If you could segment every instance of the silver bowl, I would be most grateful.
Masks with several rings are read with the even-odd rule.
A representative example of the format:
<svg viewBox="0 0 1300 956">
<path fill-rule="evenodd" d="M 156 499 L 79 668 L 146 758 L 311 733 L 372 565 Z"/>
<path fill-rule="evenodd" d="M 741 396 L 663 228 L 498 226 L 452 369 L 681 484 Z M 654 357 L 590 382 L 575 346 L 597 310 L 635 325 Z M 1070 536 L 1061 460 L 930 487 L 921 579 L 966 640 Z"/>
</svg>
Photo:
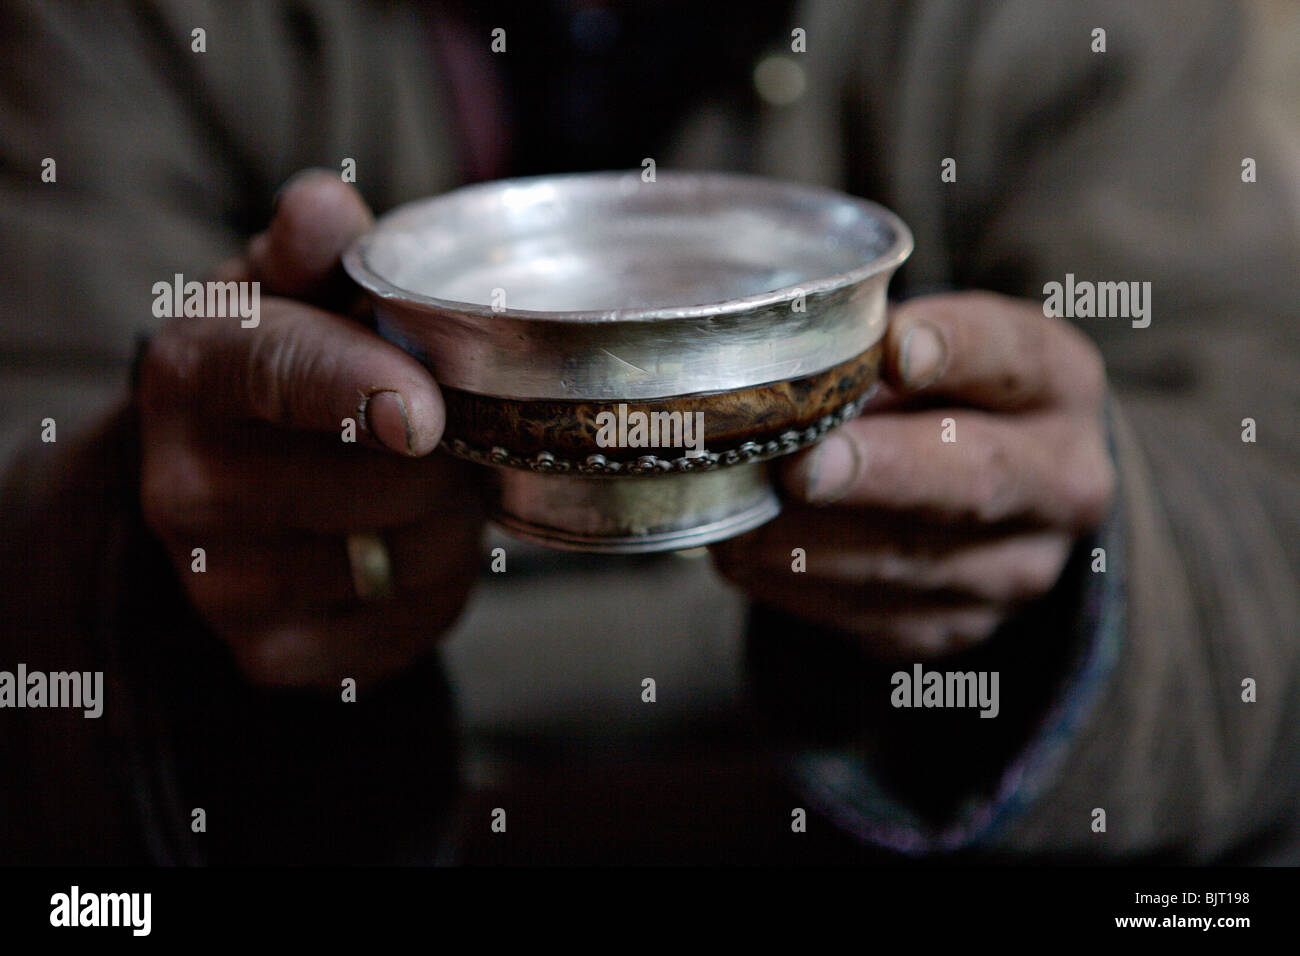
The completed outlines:
<svg viewBox="0 0 1300 956">
<path fill-rule="evenodd" d="M 912 251 L 911 233 L 895 215 L 877 205 L 824 189 L 732 174 L 661 172 L 649 183 L 638 173 L 613 172 L 514 179 L 477 185 L 403 206 L 384 216 L 345 253 L 344 267 L 372 298 L 379 334 L 410 352 L 432 371 L 448 404 L 445 450 L 489 467 L 495 477 L 494 519 L 512 533 L 559 548 L 626 553 L 668 550 L 709 544 L 751 529 L 776 516 L 781 506 L 765 468 L 768 460 L 809 446 L 859 411 L 877 383 L 888 279 Z"/>
</svg>

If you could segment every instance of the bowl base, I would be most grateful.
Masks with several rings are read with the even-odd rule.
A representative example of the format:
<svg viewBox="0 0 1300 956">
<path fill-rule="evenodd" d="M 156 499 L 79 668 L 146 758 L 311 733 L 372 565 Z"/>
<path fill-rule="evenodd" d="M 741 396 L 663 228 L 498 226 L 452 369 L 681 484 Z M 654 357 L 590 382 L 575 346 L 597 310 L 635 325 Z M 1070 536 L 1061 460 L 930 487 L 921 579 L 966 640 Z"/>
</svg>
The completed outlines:
<svg viewBox="0 0 1300 956">
<path fill-rule="evenodd" d="M 623 554 L 648 553 L 692 548 L 715 543 L 761 526 L 782 510 L 764 461 L 704 471 L 644 477 L 593 477 L 535 473 L 511 468 L 496 468 L 501 492 L 491 518 L 514 536 L 562 550 Z"/>
</svg>

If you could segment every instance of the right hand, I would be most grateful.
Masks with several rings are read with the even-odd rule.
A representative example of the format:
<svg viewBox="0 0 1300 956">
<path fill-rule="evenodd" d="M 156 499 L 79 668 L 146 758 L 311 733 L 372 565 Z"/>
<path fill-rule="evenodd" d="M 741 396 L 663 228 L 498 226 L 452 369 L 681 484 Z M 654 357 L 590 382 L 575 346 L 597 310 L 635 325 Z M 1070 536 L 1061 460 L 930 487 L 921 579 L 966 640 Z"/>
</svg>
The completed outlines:
<svg viewBox="0 0 1300 956">
<path fill-rule="evenodd" d="M 471 467 L 435 451 L 444 427 L 444 405 L 436 382 L 422 365 L 354 319 L 345 317 L 339 257 L 350 241 L 370 226 L 372 216 L 357 192 L 330 173 L 312 171 L 294 178 L 284 187 L 270 228 L 250 243 L 246 255 L 221 267 L 219 278 L 261 282 L 261 308 L 258 326 L 244 329 L 238 318 L 172 318 L 152 341 L 140 364 L 137 393 L 142 439 L 141 498 L 146 522 L 168 548 L 191 601 L 231 650 L 245 674 L 259 685 L 338 687 L 341 679 L 380 680 L 412 662 L 455 622 L 476 577 L 482 515 Z M 344 536 L 380 532 L 391 556 L 394 596 L 366 603 L 356 598 Z M 356 444 L 342 441 L 344 418 L 358 422 Z M 191 570 L 193 548 L 205 549 L 206 572 Z"/>
</svg>

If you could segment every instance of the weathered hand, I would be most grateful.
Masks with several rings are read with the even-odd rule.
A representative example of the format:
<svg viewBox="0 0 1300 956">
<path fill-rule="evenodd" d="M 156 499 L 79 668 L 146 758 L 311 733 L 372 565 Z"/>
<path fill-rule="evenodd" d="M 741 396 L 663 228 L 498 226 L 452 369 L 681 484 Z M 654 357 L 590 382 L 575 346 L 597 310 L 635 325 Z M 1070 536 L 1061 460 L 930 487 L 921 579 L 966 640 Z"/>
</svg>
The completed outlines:
<svg viewBox="0 0 1300 956">
<path fill-rule="evenodd" d="M 1053 588 L 1078 537 L 1097 526 L 1109 509 L 1115 481 L 1104 425 L 1105 374 L 1100 354 L 1084 336 L 1063 320 L 1046 317 L 1035 303 L 979 292 L 916 298 L 896 308 L 885 343 L 884 386 L 865 412 L 809 452 L 782 463 L 778 474 L 792 499 L 783 515 L 763 528 L 713 548 L 721 571 L 758 601 L 859 636 L 876 653 L 904 656 L 943 654 L 986 638 L 1018 607 Z M 806 551 L 806 572 L 792 571 L 796 547 Z"/>
<path fill-rule="evenodd" d="M 284 189 L 270 229 L 250 243 L 247 255 L 220 267 L 221 280 L 261 281 L 261 316 L 255 327 L 242 327 L 239 318 L 181 317 L 169 320 L 142 358 L 137 392 L 143 447 L 140 494 L 147 522 L 169 549 L 192 602 L 228 644 L 250 679 L 266 684 L 338 686 L 344 676 L 362 681 L 382 677 L 408 664 L 455 620 L 475 578 L 482 517 L 469 470 L 459 462 L 433 452 L 444 428 L 444 406 L 436 382 L 420 364 L 342 312 L 339 254 L 372 220 L 358 192 L 325 172 L 299 175 Z M 386 601 L 357 601 L 344 538 L 350 532 L 381 532 L 391 556 L 395 595 Z M 344 442 L 344 418 L 358 421 L 355 443 Z M 204 548 L 205 571 L 192 570 L 194 548 Z"/>
</svg>

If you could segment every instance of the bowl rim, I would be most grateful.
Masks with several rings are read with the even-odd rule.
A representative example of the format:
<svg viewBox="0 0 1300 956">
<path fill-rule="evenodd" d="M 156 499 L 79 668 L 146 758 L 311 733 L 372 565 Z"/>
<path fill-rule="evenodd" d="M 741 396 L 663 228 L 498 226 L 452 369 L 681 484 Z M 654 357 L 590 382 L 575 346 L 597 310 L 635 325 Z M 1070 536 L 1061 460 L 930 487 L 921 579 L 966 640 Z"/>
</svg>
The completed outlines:
<svg viewBox="0 0 1300 956">
<path fill-rule="evenodd" d="M 722 171 L 657 170 L 655 184 L 684 187 L 692 182 L 732 183 L 754 189 L 780 189 L 824 201 L 854 206 L 890 229 L 894 239 L 883 253 L 855 268 L 752 295 L 699 305 L 595 310 L 529 310 L 513 308 L 494 309 L 490 306 L 430 296 L 398 286 L 377 273 L 367 261 L 366 251 L 396 216 L 411 216 L 424 208 L 474 192 L 492 192 L 549 182 L 570 182 L 580 180 L 614 182 L 631 178 L 641 181 L 640 170 L 624 171 L 579 172 L 507 178 L 466 185 L 442 193 L 401 204 L 381 215 L 367 232 L 353 240 L 341 259 L 348 275 L 367 292 L 380 299 L 483 318 L 583 324 L 626 322 L 653 322 L 737 315 L 780 305 L 802 294 L 807 298 L 832 293 L 863 282 L 880 273 L 895 270 L 910 256 L 914 246 L 913 234 L 900 217 L 880 204 L 827 187 L 770 177 Z"/>
</svg>

